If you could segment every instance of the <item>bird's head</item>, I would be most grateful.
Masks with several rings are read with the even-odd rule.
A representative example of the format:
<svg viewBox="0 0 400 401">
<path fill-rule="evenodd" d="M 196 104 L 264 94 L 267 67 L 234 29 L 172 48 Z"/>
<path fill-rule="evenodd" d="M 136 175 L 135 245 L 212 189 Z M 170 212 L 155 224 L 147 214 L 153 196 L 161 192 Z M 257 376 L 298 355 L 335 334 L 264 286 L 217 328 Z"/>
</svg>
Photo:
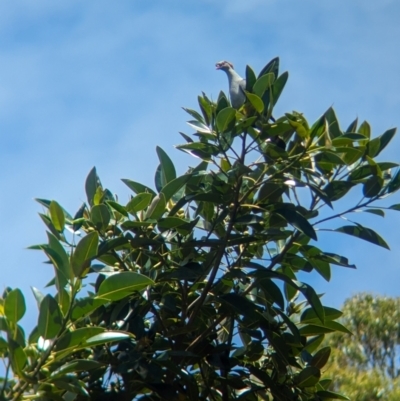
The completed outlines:
<svg viewBox="0 0 400 401">
<path fill-rule="evenodd" d="M 216 63 L 216 69 L 219 70 L 228 71 L 230 69 L 234 69 L 233 64 L 227 61 L 221 61 Z"/>
</svg>

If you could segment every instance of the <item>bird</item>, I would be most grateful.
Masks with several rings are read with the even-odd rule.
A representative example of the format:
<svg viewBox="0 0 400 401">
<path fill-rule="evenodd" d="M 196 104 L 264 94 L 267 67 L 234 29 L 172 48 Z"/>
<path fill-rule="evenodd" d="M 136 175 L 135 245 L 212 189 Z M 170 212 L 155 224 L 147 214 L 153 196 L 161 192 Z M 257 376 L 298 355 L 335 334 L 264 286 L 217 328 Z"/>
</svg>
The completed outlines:
<svg viewBox="0 0 400 401">
<path fill-rule="evenodd" d="M 242 78 L 234 69 L 233 64 L 227 61 L 221 61 L 216 63 L 216 69 L 224 71 L 227 74 L 229 83 L 229 91 L 231 103 L 233 108 L 238 109 L 244 104 L 246 97 L 245 93 L 246 85 L 246 79 Z M 276 136 L 267 139 L 267 141 L 274 143 L 282 149 L 285 150 L 286 144 L 280 137 Z M 269 119 L 275 122 L 274 116 L 269 116 Z"/>
<path fill-rule="evenodd" d="M 233 64 L 227 61 L 221 61 L 216 63 L 216 69 L 224 71 L 227 74 L 229 83 L 229 92 L 231 103 L 233 108 L 238 109 L 242 106 L 245 100 L 245 95 L 244 91 L 246 87 L 246 80 L 241 77 L 234 69 Z"/>
</svg>

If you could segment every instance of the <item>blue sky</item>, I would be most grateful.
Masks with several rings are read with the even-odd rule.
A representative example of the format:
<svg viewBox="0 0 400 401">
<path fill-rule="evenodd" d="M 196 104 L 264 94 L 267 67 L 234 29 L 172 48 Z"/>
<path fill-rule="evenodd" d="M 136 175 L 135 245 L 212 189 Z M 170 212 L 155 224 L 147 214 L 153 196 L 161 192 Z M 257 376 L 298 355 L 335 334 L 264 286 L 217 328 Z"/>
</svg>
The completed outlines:
<svg viewBox="0 0 400 401">
<path fill-rule="evenodd" d="M 118 195 L 121 202 L 127 202 L 130 192 L 119 180 L 126 177 L 152 186 L 157 162 L 155 147 L 160 145 L 172 158 L 182 174 L 194 160 L 173 148 L 182 141 L 177 131 L 191 132 L 184 122 L 189 118 L 180 107 L 196 108 L 197 95 L 202 91 L 215 99 L 221 89 L 227 90 L 227 80 L 223 73 L 215 71 L 215 62 L 223 59 L 230 60 L 242 75 L 247 63 L 258 71 L 273 57 L 280 56 L 281 71 L 288 70 L 291 75 L 275 114 L 293 110 L 302 111 L 311 123 L 333 104 L 344 128 L 356 117 L 370 121 L 375 136 L 400 124 L 400 24 L 400 3 L 395 0 L 324 0 L 275 0 L 194 0 L 185 2 L 176 0 L 149 1 L 131 0 L 84 2 L 79 1 L 21 0 L 20 2 L 0 2 L 0 183 L 2 190 L 0 205 L 2 272 L 0 286 L 22 287 L 33 311 L 34 301 L 29 289 L 30 284 L 41 289 L 52 276 L 51 267 L 42 263 L 46 258 L 38 252 L 26 250 L 27 246 L 45 241 L 45 228 L 37 214 L 43 209 L 32 199 L 36 197 L 55 199 L 73 214 L 85 199 L 84 180 L 90 169 L 96 166 L 103 184 Z M 400 266 L 399 237 L 398 230 L 400 215 L 393 212 L 384 219 L 371 215 L 361 221 L 381 233 L 393 249 L 389 252 L 365 242 L 336 234 L 322 235 L 319 246 L 346 256 L 358 266 L 358 270 L 334 268 L 331 282 L 326 284 L 314 274 L 302 277 L 326 294 L 325 302 L 338 307 L 347 297 L 361 290 L 399 297 Z M 382 157 L 385 161 L 400 162 L 398 152 L 400 141 L 398 136 Z M 398 194 L 388 204 L 400 203 Z"/>
</svg>

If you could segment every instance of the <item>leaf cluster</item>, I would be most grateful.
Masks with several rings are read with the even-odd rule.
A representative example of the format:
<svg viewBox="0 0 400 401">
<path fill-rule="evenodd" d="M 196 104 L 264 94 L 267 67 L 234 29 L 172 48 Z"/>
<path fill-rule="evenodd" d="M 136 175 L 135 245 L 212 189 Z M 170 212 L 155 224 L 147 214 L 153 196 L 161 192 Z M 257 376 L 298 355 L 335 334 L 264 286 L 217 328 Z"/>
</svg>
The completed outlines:
<svg viewBox="0 0 400 401">
<path fill-rule="evenodd" d="M 275 120 L 271 115 L 287 81 L 288 73 L 279 74 L 279 61 L 276 57 L 257 75 L 247 66 L 246 102 L 239 110 L 233 109 L 222 91 L 215 103 L 204 94 L 198 98 L 199 110 L 184 109 L 192 116 L 189 124 L 195 131 L 192 136 L 182 133 L 185 142 L 176 148 L 195 157 L 196 165 L 182 175 L 177 175 L 173 162 L 164 150 L 156 148 L 160 163 L 155 174 L 155 189 L 130 179 L 123 180 L 133 193 L 127 203 L 121 202 L 102 184 L 94 167 L 88 175 L 85 185 L 87 202 L 72 216 L 55 200 L 37 199 L 46 211 L 40 215 L 47 228 L 47 243 L 31 247 L 44 252 L 54 270 L 53 296 L 33 289 L 39 312 L 37 325 L 27 338 L 18 323 L 25 312 L 25 299 L 19 289 L 6 291 L 1 301 L 2 314 L 0 329 L 5 335 L 0 348 L 7 367 L 0 395 L 2 399 L 78 400 L 82 399 L 199 400 L 322 400 L 347 398 L 329 390 L 330 381 L 321 377 L 321 370 L 329 359 L 330 347 L 319 347 L 326 333 L 349 331 L 338 321 L 342 312 L 322 304 L 321 297 L 312 286 L 297 279 L 300 272 L 315 272 L 329 281 L 332 266 L 355 268 L 346 257 L 322 250 L 316 244 L 324 224 L 359 210 L 384 216 L 384 208 L 374 203 L 400 189 L 400 175 L 396 163 L 375 161 L 394 135 L 393 128 L 373 139 L 368 124 L 355 121 L 343 132 L 332 107 L 311 126 L 300 112 L 287 113 Z M 388 248 L 383 238 L 372 229 L 350 221 L 334 230 Z M 336 201 L 345 197 L 353 187 L 361 187 L 361 200 L 340 213 L 333 210 Z"/>
</svg>

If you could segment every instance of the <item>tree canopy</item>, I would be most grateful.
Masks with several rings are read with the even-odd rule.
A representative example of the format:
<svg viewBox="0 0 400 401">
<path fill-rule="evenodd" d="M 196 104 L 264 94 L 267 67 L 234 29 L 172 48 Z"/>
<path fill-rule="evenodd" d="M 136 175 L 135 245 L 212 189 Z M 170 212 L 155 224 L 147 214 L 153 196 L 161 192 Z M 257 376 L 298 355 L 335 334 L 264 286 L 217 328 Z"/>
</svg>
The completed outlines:
<svg viewBox="0 0 400 401">
<path fill-rule="evenodd" d="M 335 390 L 339 390 L 348 395 L 353 401 L 369 401 L 373 400 L 390 401 L 397 401 L 400 397 L 400 371 L 399 367 L 400 347 L 400 298 L 392 298 L 374 295 L 367 293 L 361 293 L 347 300 L 344 304 L 341 322 L 351 331 L 352 335 L 337 332 L 328 336 L 327 342 L 334 350 L 333 355 L 327 367 L 327 373 L 332 375 L 336 378 L 332 386 Z"/>
<path fill-rule="evenodd" d="M 176 148 L 193 156 L 193 166 L 178 176 L 172 160 L 162 148 L 156 148 L 160 164 L 155 172 L 155 188 L 131 179 L 122 179 L 133 194 L 127 202 L 122 202 L 103 186 L 94 167 L 87 176 L 85 186 L 87 200 L 76 213 L 69 214 L 56 200 L 37 199 L 45 210 L 40 215 L 47 229 L 47 242 L 31 247 L 44 253 L 55 272 L 46 294 L 33 287 L 38 309 L 38 323 L 28 336 L 19 323 L 25 312 L 25 297 L 19 289 L 6 289 L 1 300 L 0 349 L 6 368 L 0 392 L 0 399 L 9 400 L 199 400 L 311 400 L 348 399 L 330 389 L 331 381 L 320 375 L 330 356 L 330 347 L 321 345 L 326 333 L 350 331 L 338 321 L 342 312 L 323 304 L 316 289 L 297 278 L 300 272 L 314 272 L 329 281 L 333 267 L 355 268 L 346 256 L 326 251 L 317 246 L 322 231 L 352 236 L 385 248 L 388 244 L 376 231 L 349 218 L 345 224 L 326 225 L 358 210 L 383 216 L 387 209 L 400 211 L 400 204 L 385 208 L 378 202 L 400 189 L 400 175 L 397 163 L 376 160 L 395 134 L 395 129 L 389 129 L 380 136 L 372 137 L 370 124 L 355 120 L 343 131 L 333 109 L 329 108 L 315 123 L 310 125 L 302 113 L 293 111 L 279 117 L 272 113 L 288 79 L 288 72 L 279 73 L 279 58 L 274 58 L 257 74 L 248 66 L 246 70 L 246 102 L 239 110 L 232 108 L 223 91 L 214 103 L 204 93 L 198 97 L 199 110 L 185 109 L 191 117 L 189 125 L 194 131 L 193 135 L 181 134 L 185 142 Z M 351 190 L 360 200 L 340 210 L 334 210 L 337 201 L 345 198 Z"/>
</svg>

